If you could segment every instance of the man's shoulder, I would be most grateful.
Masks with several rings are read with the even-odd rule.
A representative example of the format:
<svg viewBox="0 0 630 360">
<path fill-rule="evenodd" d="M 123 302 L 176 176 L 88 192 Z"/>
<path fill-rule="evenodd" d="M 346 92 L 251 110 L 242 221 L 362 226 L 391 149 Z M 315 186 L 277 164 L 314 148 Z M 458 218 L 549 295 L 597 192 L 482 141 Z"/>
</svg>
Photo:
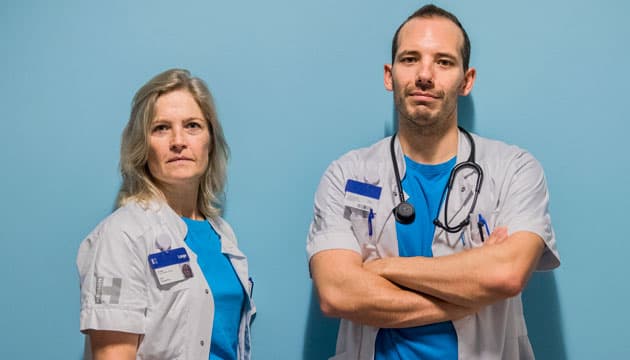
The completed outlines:
<svg viewBox="0 0 630 360">
<path fill-rule="evenodd" d="M 530 152 L 516 145 L 507 143 L 500 140 L 483 137 L 473 133 L 473 135 L 476 147 L 476 156 L 481 161 L 486 160 L 493 160 L 502 162 L 509 161 L 512 159 L 516 159 L 529 158 L 534 159 Z"/>
<path fill-rule="evenodd" d="M 388 147 L 391 137 L 386 137 L 369 146 L 360 148 L 354 149 L 346 153 L 333 162 L 342 165 L 353 165 L 369 163 L 378 163 L 389 160 L 390 158 Z"/>
<path fill-rule="evenodd" d="M 335 160 L 328 166 L 321 179 L 318 193 L 327 193 L 331 186 L 337 190 L 342 189 L 348 179 L 353 179 L 361 182 L 378 183 L 383 176 L 385 169 L 388 169 L 391 159 L 388 148 L 391 137 L 387 137 L 367 147 L 351 150 Z"/>
<path fill-rule="evenodd" d="M 544 171 L 541 163 L 527 150 L 516 145 L 510 144 L 503 141 L 481 137 L 473 134 L 476 146 L 476 157 L 475 161 L 481 165 L 487 172 L 489 176 L 498 178 L 520 174 L 529 174 L 522 178 L 536 179 L 543 175 Z"/>
</svg>

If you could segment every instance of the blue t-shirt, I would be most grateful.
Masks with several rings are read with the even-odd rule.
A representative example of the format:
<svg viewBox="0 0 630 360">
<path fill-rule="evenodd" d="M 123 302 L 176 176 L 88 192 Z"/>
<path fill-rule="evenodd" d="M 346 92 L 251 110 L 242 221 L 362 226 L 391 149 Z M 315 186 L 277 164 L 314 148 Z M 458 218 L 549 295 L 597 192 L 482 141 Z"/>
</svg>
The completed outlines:
<svg viewBox="0 0 630 360">
<path fill-rule="evenodd" d="M 433 221 L 438 215 L 444 190 L 447 184 L 450 173 L 456 162 L 455 157 L 444 163 L 433 165 L 428 165 L 417 163 L 405 156 L 406 168 L 406 173 L 402 183 L 403 189 L 409 197 L 408 201 L 414 206 L 416 215 L 414 223 L 405 225 L 396 222 L 396 228 L 399 251 L 399 256 L 417 256 L 432 257 L 432 244 L 435 228 Z M 380 329 L 377 336 L 375 348 L 375 360 L 404 359 L 443 360 L 456 360 L 458 352 L 457 343 L 457 337 L 452 322 L 448 321 L 423 326 L 399 329 Z"/>
<path fill-rule="evenodd" d="M 219 236 L 207 220 L 200 221 L 187 218 L 183 218 L 188 228 L 188 232 L 185 241 L 188 246 L 197 256 L 197 261 L 212 292 L 215 306 L 213 325 L 211 339 L 210 355 L 209 360 L 237 360 L 238 334 L 244 299 L 244 290 L 227 256 L 222 253 Z M 199 277 L 202 274 L 194 274 Z"/>
</svg>

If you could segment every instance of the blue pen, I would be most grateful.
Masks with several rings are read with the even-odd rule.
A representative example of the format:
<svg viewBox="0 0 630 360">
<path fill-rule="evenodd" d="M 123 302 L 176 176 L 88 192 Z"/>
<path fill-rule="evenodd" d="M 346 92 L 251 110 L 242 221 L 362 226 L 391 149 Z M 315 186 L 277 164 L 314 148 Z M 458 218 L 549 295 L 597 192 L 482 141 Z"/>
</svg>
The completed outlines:
<svg viewBox="0 0 630 360">
<path fill-rule="evenodd" d="M 372 219 L 374 218 L 374 214 L 372 209 L 370 209 L 368 216 L 368 234 L 370 238 L 372 237 L 373 233 Z"/>
<path fill-rule="evenodd" d="M 482 242 L 484 241 L 483 229 L 485 226 L 486 233 L 488 236 L 490 235 L 488 226 L 486 221 L 481 214 L 478 214 L 478 227 Z"/>
</svg>

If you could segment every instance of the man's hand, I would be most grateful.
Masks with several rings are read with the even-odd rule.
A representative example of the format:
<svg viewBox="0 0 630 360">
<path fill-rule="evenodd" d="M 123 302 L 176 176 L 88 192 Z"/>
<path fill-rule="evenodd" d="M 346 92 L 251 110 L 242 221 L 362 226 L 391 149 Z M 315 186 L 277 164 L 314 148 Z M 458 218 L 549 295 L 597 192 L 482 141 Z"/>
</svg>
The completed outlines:
<svg viewBox="0 0 630 360">
<path fill-rule="evenodd" d="M 508 231 L 507 227 L 496 227 L 487 239 L 485 240 L 484 245 L 488 245 L 499 244 L 503 242 L 508 239 Z"/>
</svg>

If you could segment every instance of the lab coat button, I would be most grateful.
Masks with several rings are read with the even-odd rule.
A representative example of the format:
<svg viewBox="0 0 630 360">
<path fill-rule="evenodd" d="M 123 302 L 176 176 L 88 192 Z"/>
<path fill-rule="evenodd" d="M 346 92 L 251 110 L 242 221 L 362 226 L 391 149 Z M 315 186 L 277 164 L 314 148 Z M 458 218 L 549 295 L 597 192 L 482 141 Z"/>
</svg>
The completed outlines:
<svg viewBox="0 0 630 360">
<path fill-rule="evenodd" d="M 209 294 L 209 290 L 207 289 L 205 289 L 205 293 L 208 294 Z"/>
<path fill-rule="evenodd" d="M 201 346 L 205 346 L 203 345 L 205 344 L 203 340 L 201 340 L 200 343 Z"/>
</svg>

